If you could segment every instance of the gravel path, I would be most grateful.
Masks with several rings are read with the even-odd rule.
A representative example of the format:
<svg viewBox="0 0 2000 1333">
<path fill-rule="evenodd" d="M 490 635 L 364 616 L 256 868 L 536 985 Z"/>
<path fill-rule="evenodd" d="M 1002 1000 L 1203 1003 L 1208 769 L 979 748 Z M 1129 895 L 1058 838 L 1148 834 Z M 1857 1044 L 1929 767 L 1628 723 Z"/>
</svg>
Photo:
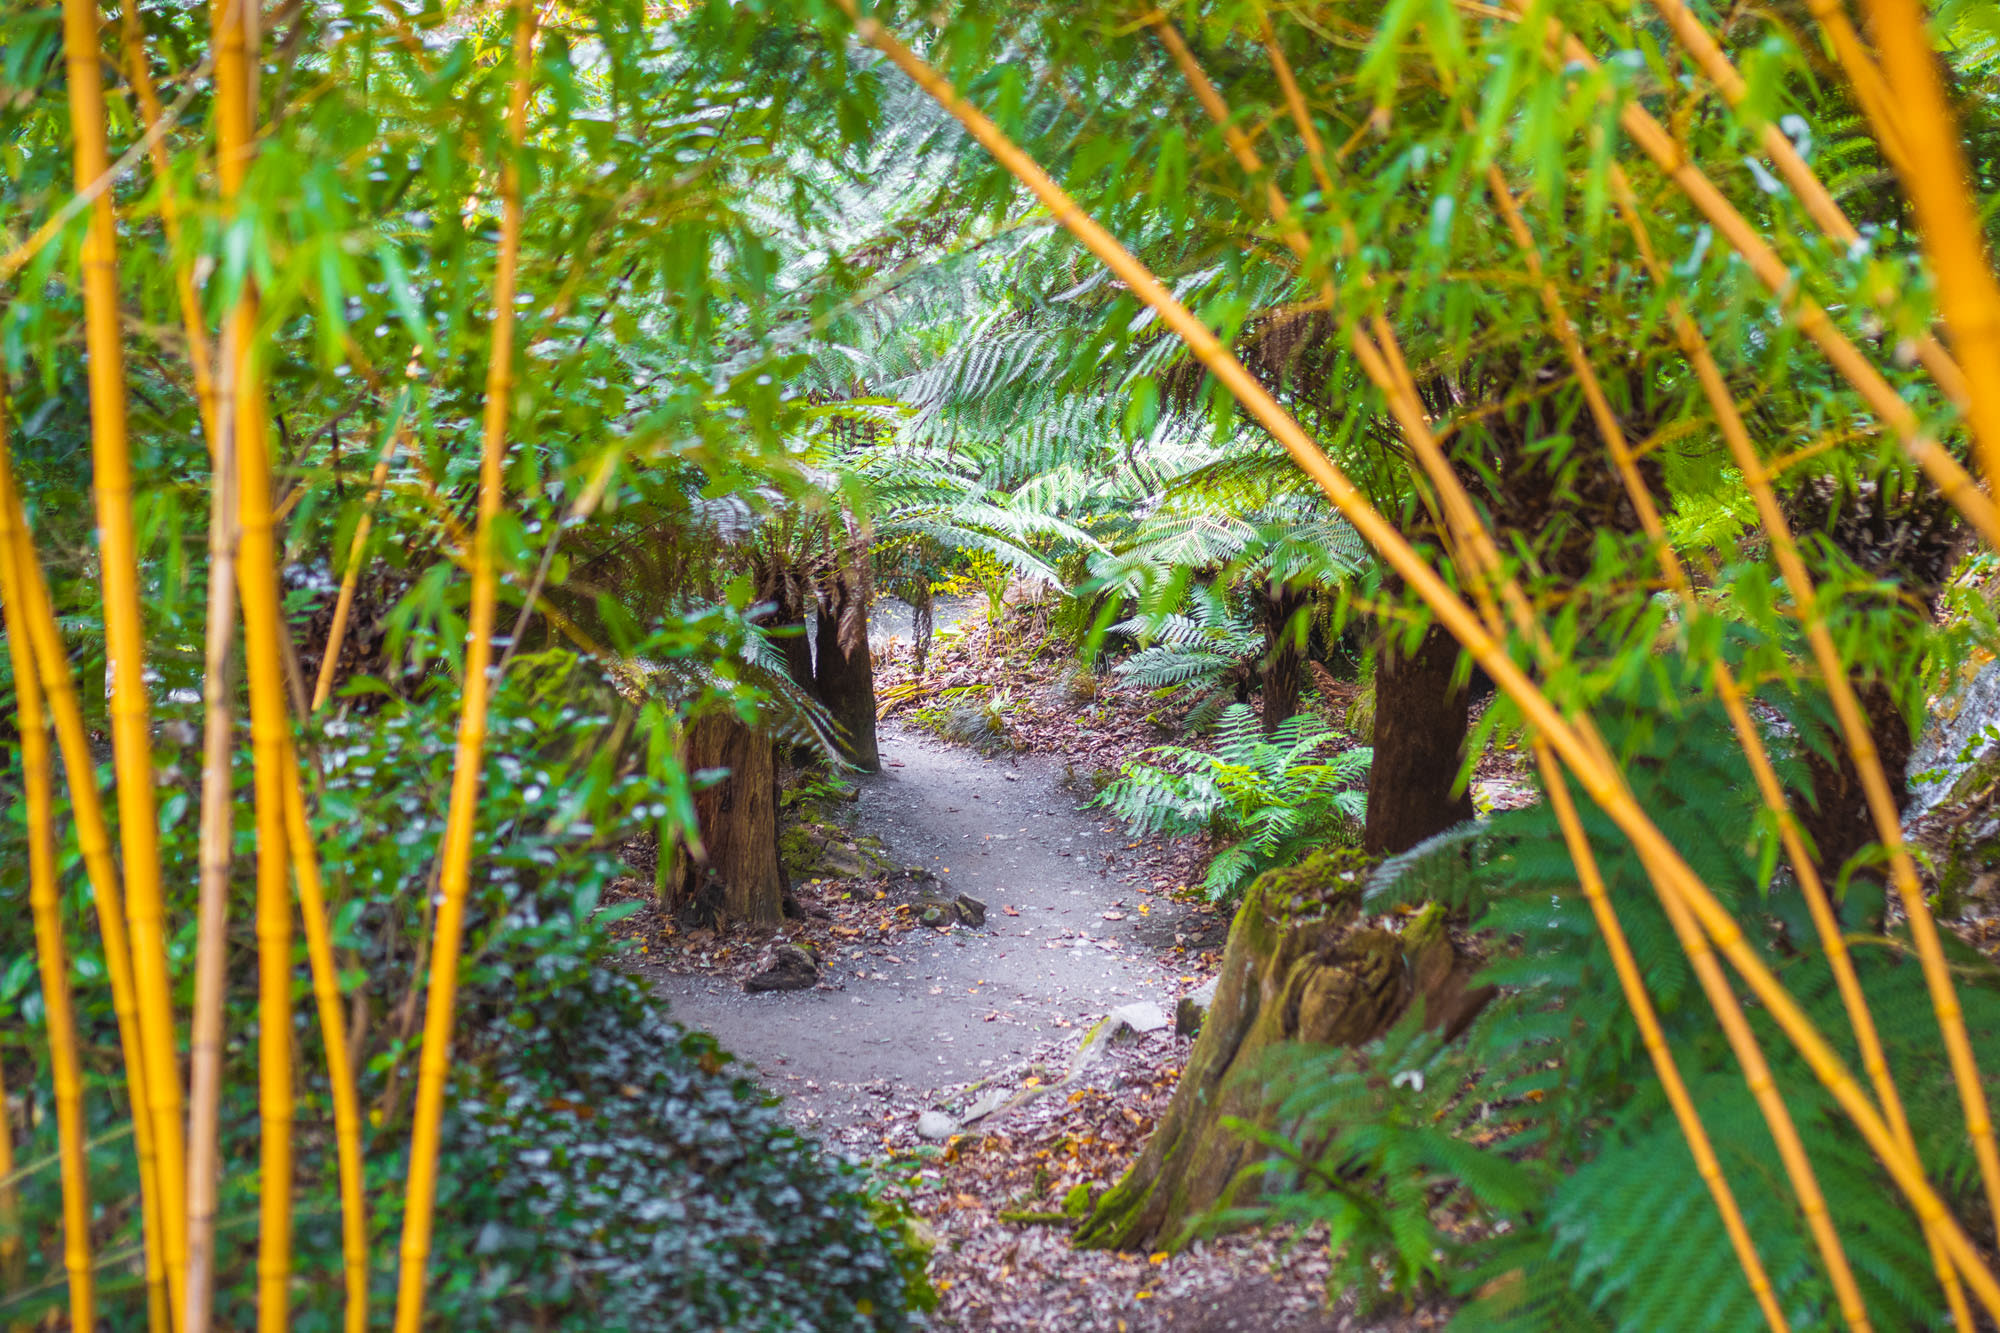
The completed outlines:
<svg viewBox="0 0 2000 1333">
<path fill-rule="evenodd" d="M 881 1117 L 880 1098 L 905 1099 L 1015 1066 L 1052 1037 L 1084 1029 L 1115 1007 L 1147 999 L 1172 1012 L 1175 932 L 1195 929 L 1185 911 L 1164 894 L 1140 895 L 1144 877 L 1117 825 L 1077 809 L 1078 798 L 1063 788 L 1060 758 L 991 758 L 889 723 L 880 734 L 884 770 L 860 783 L 858 831 L 880 838 L 897 864 L 930 869 L 945 888 L 982 900 L 988 911 L 983 929 L 918 930 L 885 942 L 857 941 L 840 958 L 841 989 L 745 995 L 731 978 L 665 976 L 658 982 L 679 1021 L 710 1032 L 795 1103 L 802 1117 L 833 1128 L 856 1127 Z"/>
</svg>

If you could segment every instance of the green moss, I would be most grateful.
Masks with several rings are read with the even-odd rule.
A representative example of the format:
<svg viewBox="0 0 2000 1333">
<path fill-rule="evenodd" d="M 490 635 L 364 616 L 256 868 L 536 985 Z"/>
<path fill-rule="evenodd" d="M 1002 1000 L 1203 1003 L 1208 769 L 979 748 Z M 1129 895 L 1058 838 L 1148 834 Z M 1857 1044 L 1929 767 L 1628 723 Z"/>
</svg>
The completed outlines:
<svg viewBox="0 0 2000 1333">
<path fill-rule="evenodd" d="M 1253 883 L 1245 899 L 1246 909 L 1254 904 L 1265 915 L 1289 922 L 1318 916 L 1337 903 L 1343 903 L 1358 895 L 1373 858 L 1354 848 L 1322 848 L 1296 864 L 1264 871 Z"/>
</svg>

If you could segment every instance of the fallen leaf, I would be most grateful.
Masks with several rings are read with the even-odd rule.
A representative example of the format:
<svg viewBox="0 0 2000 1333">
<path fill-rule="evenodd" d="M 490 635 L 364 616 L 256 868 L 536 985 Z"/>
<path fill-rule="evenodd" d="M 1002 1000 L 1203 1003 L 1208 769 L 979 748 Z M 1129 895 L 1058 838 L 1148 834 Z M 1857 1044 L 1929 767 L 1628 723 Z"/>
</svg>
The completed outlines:
<svg viewBox="0 0 2000 1333">
<path fill-rule="evenodd" d="M 1002 910 L 1004 914 L 1017 917 L 1021 915 L 1018 910 L 1010 906 L 1003 905 Z"/>
<path fill-rule="evenodd" d="M 1121 911 L 1112 910 L 1102 913 L 1102 919 L 1112 921 L 1117 921 L 1125 919 L 1125 913 Z"/>
</svg>

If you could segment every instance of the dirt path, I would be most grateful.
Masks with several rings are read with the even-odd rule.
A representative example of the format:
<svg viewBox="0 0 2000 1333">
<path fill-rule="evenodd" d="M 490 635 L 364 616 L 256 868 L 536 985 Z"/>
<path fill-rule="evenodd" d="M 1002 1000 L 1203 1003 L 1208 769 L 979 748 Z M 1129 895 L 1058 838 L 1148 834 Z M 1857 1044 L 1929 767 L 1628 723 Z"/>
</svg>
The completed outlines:
<svg viewBox="0 0 2000 1333">
<path fill-rule="evenodd" d="M 1117 825 L 1078 810 L 1078 798 L 1062 787 L 1060 758 L 992 758 L 890 723 L 881 732 L 884 771 L 861 782 L 857 831 L 879 837 L 897 864 L 929 868 L 946 888 L 982 900 L 988 911 L 983 929 L 917 930 L 885 942 L 861 941 L 826 961 L 836 989 L 745 995 L 731 978 L 665 976 L 659 983 L 679 1021 L 709 1031 L 790 1099 L 803 1117 L 838 1130 L 881 1119 L 888 1098 L 902 1104 L 933 1089 L 964 1084 L 1020 1064 L 1051 1038 L 1080 1032 L 1115 1007 L 1147 999 L 1169 1011 L 1176 931 L 1193 929 L 1187 913 L 1164 894 L 1140 895 L 1143 878 Z"/>
</svg>

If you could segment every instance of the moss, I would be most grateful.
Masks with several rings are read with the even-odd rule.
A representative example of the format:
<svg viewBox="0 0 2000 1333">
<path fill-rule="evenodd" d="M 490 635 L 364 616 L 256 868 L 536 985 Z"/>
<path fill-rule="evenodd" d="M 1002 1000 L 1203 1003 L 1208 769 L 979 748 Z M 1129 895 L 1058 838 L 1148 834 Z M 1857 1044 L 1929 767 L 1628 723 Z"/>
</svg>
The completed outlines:
<svg viewBox="0 0 2000 1333">
<path fill-rule="evenodd" d="M 1294 865 L 1274 868 L 1259 875 L 1245 895 L 1245 908 L 1257 903 L 1260 911 L 1281 921 L 1295 922 L 1317 918 L 1338 903 L 1344 903 L 1357 897 L 1373 859 L 1355 848 L 1322 848 Z"/>
<path fill-rule="evenodd" d="M 782 865 L 794 876 L 805 876 L 817 865 L 821 843 L 809 830 L 809 826 L 794 826 L 781 831 L 779 838 L 779 851 Z"/>
</svg>

